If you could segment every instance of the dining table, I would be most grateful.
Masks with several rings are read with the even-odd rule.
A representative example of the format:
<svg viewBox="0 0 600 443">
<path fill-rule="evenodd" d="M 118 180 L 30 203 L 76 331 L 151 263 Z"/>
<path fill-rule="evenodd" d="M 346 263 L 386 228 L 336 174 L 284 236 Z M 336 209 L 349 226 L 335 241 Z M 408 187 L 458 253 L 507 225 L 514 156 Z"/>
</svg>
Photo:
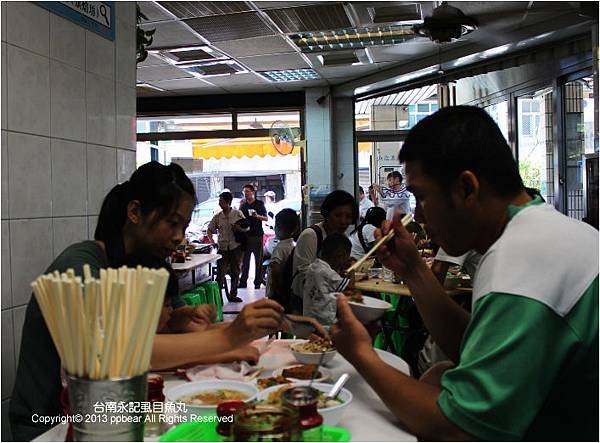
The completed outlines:
<svg viewBox="0 0 600 443">
<path fill-rule="evenodd" d="M 171 266 L 173 270 L 177 273 L 186 273 L 191 271 L 192 281 L 193 286 L 197 283 L 196 274 L 196 270 L 202 266 L 209 265 L 218 261 L 222 256 L 219 254 L 208 253 L 210 254 L 192 254 L 187 258 L 185 262 L 181 263 L 172 263 Z M 209 279 L 211 275 L 210 270 L 207 275 L 207 279 Z"/>
<path fill-rule="evenodd" d="M 403 441 L 416 441 L 417 437 L 404 429 L 375 392 L 358 372 L 339 352 L 331 361 L 323 365 L 331 375 L 331 384 L 344 373 L 348 373 L 350 378 L 344 387 L 352 393 L 352 400 L 344 412 L 340 421 L 336 426 L 345 428 L 349 431 L 351 441 L 380 441 L 384 442 Z M 292 365 L 298 364 L 291 351 L 290 346 L 305 340 L 273 340 L 261 339 L 251 343 L 260 350 L 260 358 L 256 366 L 261 369 L 260 374 L 247 382 L 254 383 L 256 378 L 267 377 L 278 369 Z M 401 373 L 408 375 L 409 370 L 408 364 L 400 358 L 386 351 L 376 349 L 377 353 L 382 360 Z M 60 424 L 38 437 L 33 441 L 64 441 L 67 430 L 67 425 Z M 170 389 L 189 381 L 173 372 L 162 373 L 164 380 L 164 391 L 167 397 Z M 159 437 L 145 438 L 145 441 L 158 441 Z"/>
</svg>

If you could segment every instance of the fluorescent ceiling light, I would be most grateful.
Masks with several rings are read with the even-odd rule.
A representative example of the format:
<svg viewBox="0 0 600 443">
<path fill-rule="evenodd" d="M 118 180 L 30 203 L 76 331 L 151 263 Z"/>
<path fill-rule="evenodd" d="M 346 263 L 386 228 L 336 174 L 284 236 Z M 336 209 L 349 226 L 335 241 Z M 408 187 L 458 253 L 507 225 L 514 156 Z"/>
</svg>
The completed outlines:
<svg viewBox="0 0 600 443">
<path fill-rule="evenodd" d="M 266 79 L 273 82 L 286 82 L 308 80 L 321 79 L 317 72 L 312 69 L 297 69 L 295 70 L 265 71 L 261 71 L 257 72 L 261 76 Z"/>
<path fill-rule="evenodd" d="M 298 33 L 290 36 L 295 45 L 299 47 L 303 53 L 311 53 L 338 50 L 348 50 L 359 49 L 374 46 L 397 44 L 407 41 L 415 37 L 415 35 L 410 25 L 385 25 L 383 26 L 374 25 L 366 27 Z"/>
</svg>

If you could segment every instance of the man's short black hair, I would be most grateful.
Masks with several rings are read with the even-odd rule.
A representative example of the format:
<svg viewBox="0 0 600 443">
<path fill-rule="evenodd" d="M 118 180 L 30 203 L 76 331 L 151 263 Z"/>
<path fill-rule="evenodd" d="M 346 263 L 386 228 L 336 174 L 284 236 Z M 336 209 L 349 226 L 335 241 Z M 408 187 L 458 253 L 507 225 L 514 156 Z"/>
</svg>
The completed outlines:
<svg viewBox="0 0 600 443">
<path fill-rule="evenodd" d="M 249 189 L 253 192 L 256 192 L 256 187 L 255 189 L 254 185 L 249 183 L 249 184 L 244 185 L 243 188 L 244 189 Z"/>
<path fill-rule="evenodd" d="M 363 187 L 361 186 L 359 186 L 359 194 L 363 194 L 365 193 Z"/>
<path fill-rule="evenodd" d="M 341 255 L 350 255 L 352 245 L 350 241 L 346 235 L 339 233 L 334 233 L 327 236 L 323 242 L 320 253 L 323 258 L 329 257 L 333 257 Z"/>
<path fill-rule="evenodd" d="M 233 196 L 231 192 L 229 192 L 225 191 L 227 192 L 222 192 L 219 196 L 219 198 L 223 199 L 226 203 L 227 202 L 230 206 L 233 199 Z"/>
<path fill-rule="evenodd" d="M 278 212 L 275 218 L 275 227 L 286 229 L 291 231 L 295 230 L 300 223 L 299 218 L 295 210 L 289 208 L 285 208 Z"/>
<path fill-rule="evenodd" d="M 409 161 L 419 161 L 423 171 L 444 189 L 448 189 L 454 180 L 464 171 L 471 171 L 481 180 L 487 182 L 494 192 L 501 196 L 514 196 L 523 190 L 524 186 L 510 148 L 496 123 L 483 109 L 470 106 L 456 106 L 442 109 L 422 120 L 411 129 L 399 153 L 399 158 L 402 163 Z"/>
<path fill-rule="evenodd" d="M 387 175 L 387 179 L 392 178 L 396 178 L 400 180 L 400 184 L 401 182 L 402 184 L 403 178 L 400 172 L 395 170 L 394 170 Z"/>
</svg>

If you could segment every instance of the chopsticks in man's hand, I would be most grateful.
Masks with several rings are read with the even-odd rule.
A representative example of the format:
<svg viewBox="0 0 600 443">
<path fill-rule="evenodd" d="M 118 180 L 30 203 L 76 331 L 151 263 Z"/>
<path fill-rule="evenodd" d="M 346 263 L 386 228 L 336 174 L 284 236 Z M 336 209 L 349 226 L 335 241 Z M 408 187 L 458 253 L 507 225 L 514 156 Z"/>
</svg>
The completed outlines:
<svg viewBox="0 0 600 443">
<path fill-rule="evenodd" d="M 349 273 L 357 269 L 369 258 L 384 244 L 393 238 L 396 232 L 392 229 L 376 243 L 362 258 L 357 261 L 346 270 L 346 273 Z M 408 225 L 412 220 L 412 214 L 407 214 L 402 218 L 401 222 L 403 226 Z"/>
</svg>

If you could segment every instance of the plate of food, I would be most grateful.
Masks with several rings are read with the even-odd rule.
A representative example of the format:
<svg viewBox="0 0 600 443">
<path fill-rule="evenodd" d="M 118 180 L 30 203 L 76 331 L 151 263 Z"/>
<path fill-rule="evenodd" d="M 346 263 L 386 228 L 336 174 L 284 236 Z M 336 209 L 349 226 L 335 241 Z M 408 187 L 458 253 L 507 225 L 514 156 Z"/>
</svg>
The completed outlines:
<svg viewBox="0 0 600 443">
<path fill-rule="evenodd" d="M 331 341 L 319 337 L 318 339 L 310 340 L 290 345 L 290 349 L 296 360 L 300 363 L 317 365 L 318 364 L 325 364 L 331 361 L 337 353 Z"/>
<path fill-rule="evenodd" d="M 292 382 L 292 380 L 290 380 L 281 375 L 280 371 L 278 375 L 273 374 L 273 376 L 269 377 L 265 377 L 257 379 L 256 383 L 259 390 L 263 390 L 277 385 L 288 384 Z"/>
<path fill-rule="evenodd" d="M 175 403 L 185 403 L 188 417 L 193 414 L 198 415 L 208 415 L 216 412 L 217 404 L 227 401 L 237 400 L 246 402 L 254 399 L 258 393 L 258 389 L 254 384 L 236 381 L 228 381 L 215 379 L 201 381 L 184 383 L 166 390 L 165 393 L 166 400 Z"/>
<path fill-rule="evenodd" d="M 391 304 L 385 301 L 376 298 L 365 296 L 357 292 L 353 292 L 348 298 L 348 303 L 354 314 L 362 323 L 370 323 L 381 318 L 388 309 L 392 308 Z"/>
<path fill-rule="evenodd" d="M 331 389 L 333 385 L 326 383 L 313 383 L 311 386 L 320 392 L 319 397 L 318 411 L 323 418 L 325 426 L 336 426 L 339 422 L 345 410 L 351 402 L 353 398 L 352 393 L 348 390 L 343 388 L 335 399 L 326 401 L 326 395 Z M 297 386 L 305 385 L 305 382 L 271 387 L 260 392 L 257 397 L 257 400 L 268 404 L 281 405 L 281 394 L 286 390 L 292 387 Z"/>
<path fill-rule="evenodd" d="M 299 381 L 309 381 L 314 378 L 314 382 L 322 382 L 331 380 L 331 372 L 327 369 L 323 367 L 319 367 L 315 364 L 303 364 L 301 365 L 293 365 L 282 368 L 276 369 L 273 373 L 274 376 L 281 376 L 294 382 Z"/>
</svg>

